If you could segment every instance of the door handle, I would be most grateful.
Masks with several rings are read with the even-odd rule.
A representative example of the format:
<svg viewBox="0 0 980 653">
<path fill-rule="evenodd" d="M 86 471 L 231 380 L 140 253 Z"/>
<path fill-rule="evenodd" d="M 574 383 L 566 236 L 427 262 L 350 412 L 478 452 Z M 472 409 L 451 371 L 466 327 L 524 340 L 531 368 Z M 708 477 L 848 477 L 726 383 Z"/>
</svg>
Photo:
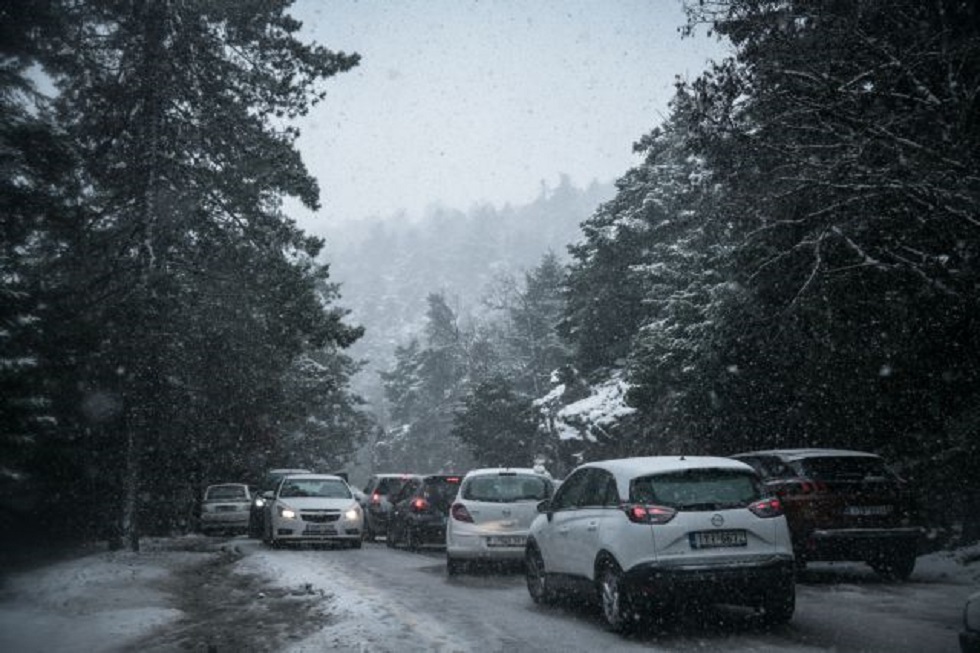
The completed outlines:
<svg viewBox="0 0 980 653">
<path fill-rule="evenodd" d="M 569 531 L 570 530 L 566 527 L 564 528 L 560 528 L 558 529 L 558 533 L 562 535 L 568 535 Z"/>
</svg>

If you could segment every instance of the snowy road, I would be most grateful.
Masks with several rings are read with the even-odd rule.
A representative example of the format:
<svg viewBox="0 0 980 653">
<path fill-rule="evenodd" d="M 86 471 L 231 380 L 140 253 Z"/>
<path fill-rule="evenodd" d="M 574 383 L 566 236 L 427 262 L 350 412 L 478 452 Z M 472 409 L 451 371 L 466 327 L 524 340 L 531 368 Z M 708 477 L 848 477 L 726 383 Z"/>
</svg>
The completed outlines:
<svg viewBox="0 0 980 653">
<path fill-rule="evenodd" d="M 532 604 L 519 571 L 500 573 L 481 572 L 448 577 L 442 551 L 411 553 L 371 542 L 359 550 L 327 549 L 272 550 L 244 537 L 221 539 L 192 535 L 146 541 L 142 552 L 90 552 L 0 578 L 0 651 L 16 653 L 205 653 L 319 653 L 323 651 L 387 652 L 612 651 L 787 653 L 957 653 L 961 612 L 966 596 L 980 586 L 980 544 L 960 551 L 921 556 L 910 582 L 885 583 L 862 565 L 814 565 L 800 576 L 797 613 L 791 623 L 768 631 L 742 611 L 687 608 L 661 631 L 647 630 L 625 639 L 604 629 L 593 606 L 579 605 L 544 608 Z"/>
<path fill-rule="evenodd" d="M 885 583 L 859 565 L 818 565 L 804 573 L 798 591 L 798 611 L 791 624 L 768 631 L 743 613 L 719 609 L 688 615 L 662 632 L 644 632 L 626 639 L 604 630 L 593 608 L 584 605 L 544 608 L 532 604 L 520 573 L 477 573 L 448 578 L 443 553 L 436 551 L 417 553 L 388 549 L 382 544 L 366 544 L 362 550 L 268 550 L 253 541 L 240 545 L 249 554 L 238 563 L 240 570 L 265 575 L 287 584 L 311 583 L 331 596 L 330 611 L 336 614 L 336 622 L 287 650 L 299 652 L 335 649 L 373 651 L 586 651 L 614 650 L 790 652 L 956 653 L 962 605 L 973 586 L 939 574 L 919 573 L 908 583 Z"/>
</svg>

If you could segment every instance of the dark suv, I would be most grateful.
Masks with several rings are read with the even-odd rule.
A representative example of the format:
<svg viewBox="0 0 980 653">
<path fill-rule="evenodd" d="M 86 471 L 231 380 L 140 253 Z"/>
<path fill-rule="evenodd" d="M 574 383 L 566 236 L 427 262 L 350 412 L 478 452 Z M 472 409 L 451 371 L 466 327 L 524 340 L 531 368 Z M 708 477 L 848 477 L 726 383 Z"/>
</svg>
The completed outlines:
<svg viewBox="0 0 980 653">
<path fill-rule="evenodd" d="M 265 530 L 266 500 L 262 493 L 275 490 L 282 479 L 288 474 L 310 473 L 310 470 L 294 468 L 282 468 L 267 471 L 257 491 L 253 493 L 250 507 L 248 525 L 248 537 L 255 539 L 262 539 Z"/>
<path fill-rule="evenodd" d="M 462 475 L 427 475 L 410 479 L 392 499 L 392 509 L 389 517 L 387 543 L 391 547 L 402 546 L 415 551 L 422 544 L 433 544 L 445 546 L 447 517 L 451 506 L 458 492 Z"/>
<path fill-rule="evenodd" d="M 366 504 L 365 511 L 364 539 L 372 541 L 379 536 L 387 536 L 389 515 L 392 505 L 390 499 L 401 490 L 404 484 L 410 479 L 419 478 L 418 475 L 399 473 L 385 473 L 372 475 L 363 490 Z"/>
<path fill-rule="evenodd" d="M 798 563 L 802 565 L 809 561 L 864 561 L 882 576 L 903 580 L 911 574 L 915 565 L 921 531 L 917 524 L 914 500 L 908 484 L 889 468 L 881 457 L 867 452 L 830 449 L 783 449 L 748 452 L 731 456 L 754 467 L 763 479 L 769 491 L 781 499 L 788 522 Z"/>
</svg>

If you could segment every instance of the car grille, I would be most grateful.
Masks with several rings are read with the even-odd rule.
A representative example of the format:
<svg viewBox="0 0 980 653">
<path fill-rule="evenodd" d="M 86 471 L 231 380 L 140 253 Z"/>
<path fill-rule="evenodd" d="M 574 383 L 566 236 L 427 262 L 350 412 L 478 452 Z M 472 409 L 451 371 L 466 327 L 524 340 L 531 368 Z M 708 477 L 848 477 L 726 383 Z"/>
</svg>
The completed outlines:
<svg viewBox="0 0 980 653">
<path fill-rule="evenodd" d="M 340 515 L 339 511 L 321 511 L 317 512 L 301 512 L 300 515 L 303 521 L 314 523 L 324 523 L 336 521 L 339 519 Z"/>
</svg>

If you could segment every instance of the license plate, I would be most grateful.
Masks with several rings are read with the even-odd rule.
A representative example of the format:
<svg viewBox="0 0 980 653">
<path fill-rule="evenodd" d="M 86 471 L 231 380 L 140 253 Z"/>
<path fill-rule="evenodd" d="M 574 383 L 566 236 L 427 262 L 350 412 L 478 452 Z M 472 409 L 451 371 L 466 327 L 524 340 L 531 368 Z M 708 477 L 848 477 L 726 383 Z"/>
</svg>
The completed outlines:
<svg viewBox="0 0 980 653">
<path fill-rule="evenodd" d="M 523 547 L 526 543 L 526 537 L 522 536 L 491 536 L 487 538 L 487 547 Z"/>
<path fill-rule="evenodd" d="M 305 529 L 305 534 L 331 534 L 335 532 L 333 525 L 323 524 L 308 524 Z"/>
<path fill-rule="evenodd" d="M 844 512 L 845 515 L 854 516 L 881 516 L 890 514 L 894 507 L 890 505 L 877 505 L 875 506 L 849 506 L 845 507 Z"/>
<path fill-rule="evenodd" d="M 734 547 L 747 546 L 747 538 L 745 530 L 722 530 L 720 531 L 704 531 L 691 533 L 690 540 L 692 548 L 700 549 L 705 548 Z"/>
</svg>

